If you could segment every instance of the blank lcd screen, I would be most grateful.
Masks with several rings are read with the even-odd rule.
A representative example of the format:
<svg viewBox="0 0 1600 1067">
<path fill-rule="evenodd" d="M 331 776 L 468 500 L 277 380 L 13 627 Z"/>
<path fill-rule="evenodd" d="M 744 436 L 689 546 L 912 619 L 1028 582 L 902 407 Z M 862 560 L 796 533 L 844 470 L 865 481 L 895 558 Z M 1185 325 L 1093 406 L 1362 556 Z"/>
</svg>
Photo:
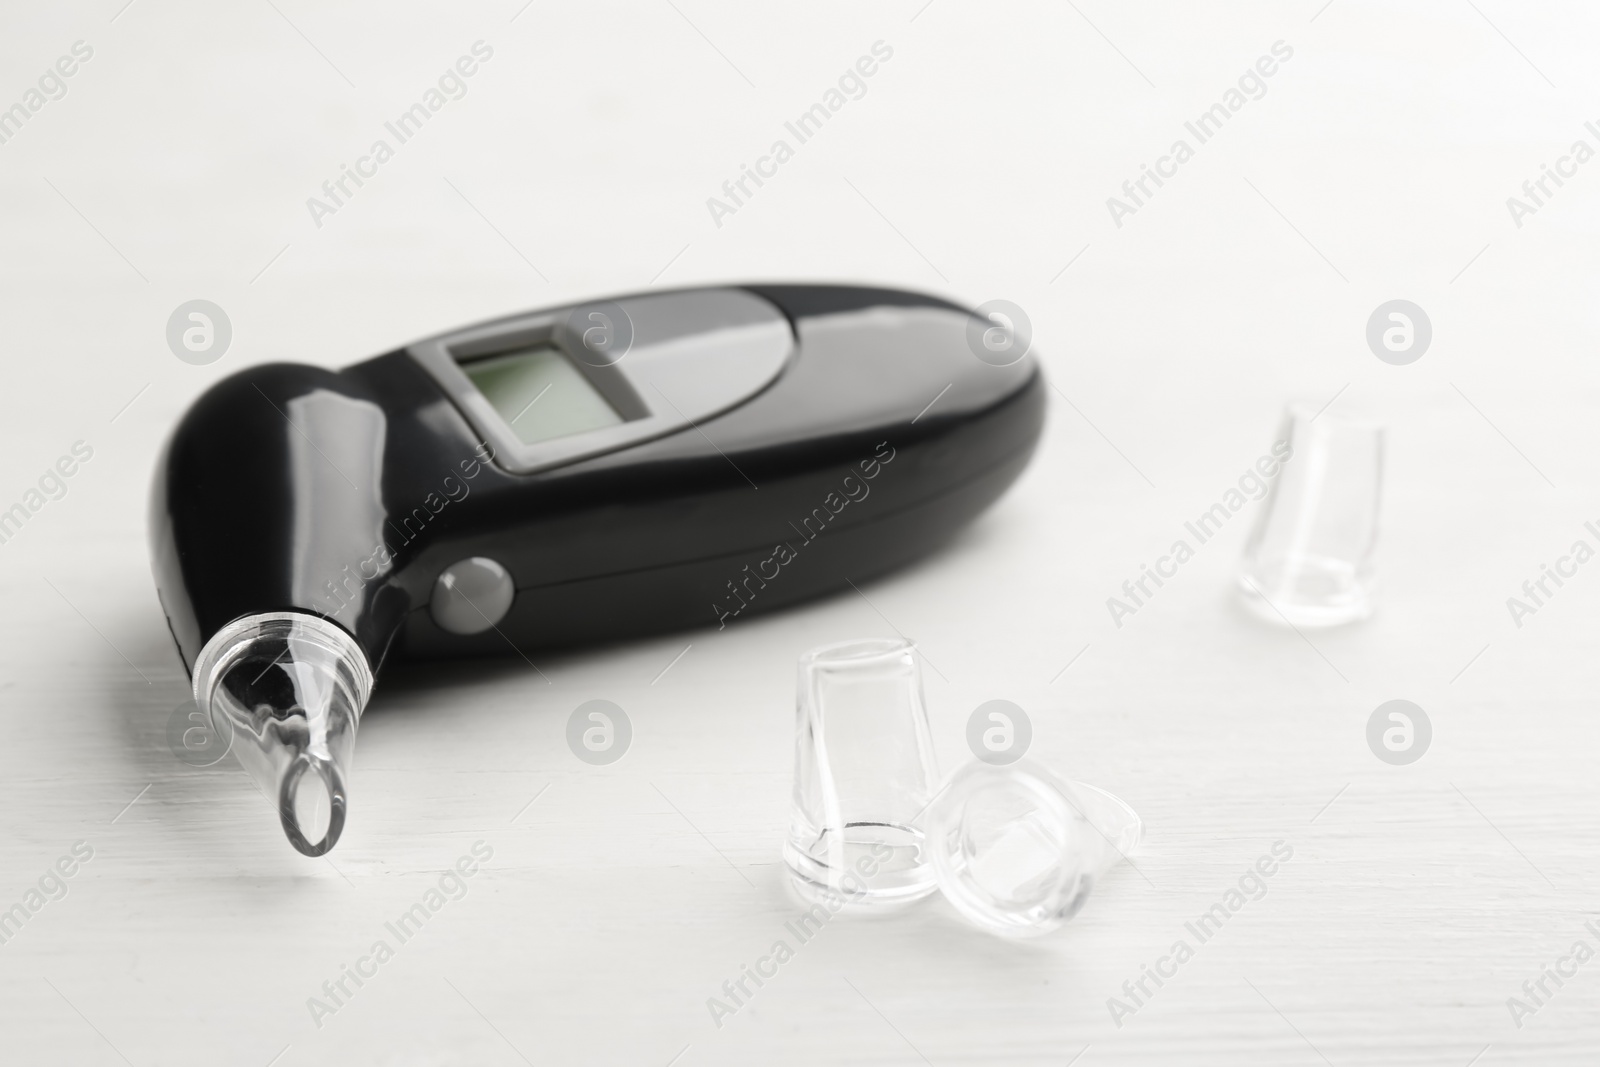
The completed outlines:
<svg viewBox="0 0 1600 1067">
<path fill-rule="evenodd" d="M 620 424 L 625 420 L 558 348 L 548 343 L 463 364 L 462 370 L 506 421 L 523 444 L 533 444 Z"/>
</svg>

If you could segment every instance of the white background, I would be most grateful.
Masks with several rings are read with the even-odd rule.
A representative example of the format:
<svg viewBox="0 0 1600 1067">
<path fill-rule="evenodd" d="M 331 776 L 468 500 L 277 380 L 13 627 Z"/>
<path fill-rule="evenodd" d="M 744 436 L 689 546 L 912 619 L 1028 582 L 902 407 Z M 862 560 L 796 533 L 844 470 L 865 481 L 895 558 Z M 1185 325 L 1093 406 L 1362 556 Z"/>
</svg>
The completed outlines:
<svg viewBox="0 0 1600 1067">
<path fill-rule="evenodd" d="M 1505 1002 L 1570 947 L 1597 911 L 1596 563 L 1517 629 L 1504 602 L 1600 518 L 1594 486 L 1596 161 L 1516 228 L 1504 203 L 1600 117 L 1596 14 L 1580 4 L 1231 4 L 804 4 L 779 11 L 694 0 L 561 7 L 546 0 L 427 5 L 105 0 L 0 14 L 0 107 L 82 39 L 94 56 L 0 153 L 1 507 L 81 438 L 95 456 L 0 552 L 0 907 L 8 907 L 79 839 L 95 858 L 0 951 L 0 1047 L 7 1062 L 92 1064 L 963 1063 L 1579 1064 L 1595 1059 L 1600 962 L 1592 962 L 1519 1030 Z M 362 725 L 349 828 L 330 862 L 299 858 L 233 761 L 196 771 L 168 752 L 165 723 L 186 690 L 145 563 L 145 494 L 161 437 L 200 390 L 249 363 L 288 359 L 339 367 L 433 332 L 511 311 L 645 288 L 755 279 L 868 281 L 1024 306 L 1056 394 L 1038 458 L 1003 501 L 932 560 L 850 595 L 739 625 L 537 660 L 438 666 L 385 678 Z M 884 921 L 835 921 L 719 1030 L 705 1004 L 797 914 L 777 866 L 789 792 L 794 658 L 811 645 L 898 629 L 924 644 L 935 738 L 947 770 L 962 761 L 967 713 L 997 696 L 1028 708 L 1044 763 L 1125 795 L 1148 819 L 1147 845 L 1056 938 L 1012 946 L 967 928 L 939 901 Z M 1245 616 L 1228 587 L 1251 516 L 1240 515 L 1120 630 L 1104 604 L 1269 447 L 1283 402 L 1332 399 L 1390 425 L 1379 612 L 1369 624 L 1303 639 Z M 484 871 L 335 1016 L 315 1026 L 305 1003 L 480 838 L 494 849 Z M 339 213 L 315 227 L 305 203 L 480 38 L 495 56 Z M 1279 839 L 1295 858 L 1137 1014 L 1115 1027 L 1105 1004 Z M 880 39 L 894 57 L 747 205 L 716 227 L 704 203 Z M 1105 204 L 1280 39 L 1294 57 L 1144 208 L 1117 228 Z M 610 768 L 582 765 L 562 742 L 567 714 L 591 698 L 615 700 L 633 718 L 634 748 Z M 1433 717 L 1433 748 L 1409 768 L 1381 764 L 1364 742 L 1368 714 L 1390 698 L 1413 699 Z M 1407 368 L 1378 362 L 1362 337 L 1369 313 L 1391 298 L 1413 299 L 1432 316 L 1433 347 Z M 163 339 L 169 312 L 197 296 L 227 309 L 235 340 L 215 365 L 181 364 Z"/>
</svg>

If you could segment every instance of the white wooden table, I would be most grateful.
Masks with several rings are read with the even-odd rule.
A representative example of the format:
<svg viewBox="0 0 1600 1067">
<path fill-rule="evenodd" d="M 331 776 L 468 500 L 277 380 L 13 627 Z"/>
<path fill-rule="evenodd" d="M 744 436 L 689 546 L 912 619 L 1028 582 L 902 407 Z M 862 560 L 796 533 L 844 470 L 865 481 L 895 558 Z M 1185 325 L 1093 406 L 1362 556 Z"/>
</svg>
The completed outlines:
<svg viewBox="0 0 1600 1067">
<path fill-rule="evenodd" d="M 1581 940 L 1600 950 L 1596 686 L 1600 565 L 1585 566 L 1518 629 L 1504 603 L 1599 520 L 1594 299 L 1599 163 L 1579 166 L 1516 226 L 1505 202 L 1583 138 L 1596 149 L 1595 14 L 1569 5 L 1296 3 L 1222 13 L 1184 5 L 807 4 L 765 14 L 699 0 L 560 8 L 511 0 L 451 6 L 101 0 L 0 14 L 0 106 L 19 100 L 80 39 L 93 51 L 0 147 L 0 318 L 6 330 L 0 409 L 0 510 L 20 501 L 78 440 L 94 452 L 1 548 L 0 906 L 29 912 L 0 950 L 0 1061 L 36 1064 L 1191 1064 L 1589 1064 L 1600 1046 L 1600 962 L 1587 961 L 1518 1026 L 1506 1004 Z M 1011 493 L 937 557 L 852 595 L 728 627 L 537 659 L 441 666 L 386 675 L 361 728 L 349 829 L 328 861 L 299 858 L 232 760 L 199 770 L 172 757 L 165 729 L 185 690 L 144 559 L 145 497 L 161 436 L 197 393 L 245 364 L 280 358 L 338 366 L 458 323 L 583 296 L 746 278 L 866 280 L 1024 306 L 1057 394 L 1039 456 Z M 1037 759 L 1129 798 L 1150 828 L 1138 869 L 1120 868 L 1059 937 L 1016 946 L 971 930 L 937 900 L 891 919 L 832 922 L 718 1028 L 706 1002 L 768 950 L 797 912 L 777 865 L 791 778 L 793 660 L 813 644 L 899 630 L 928 651 L 931 717 L 946 770 L 963 761 L 965 718 L 980 701 L 1006 697 L 1033 715 Z M 1335 398 L 1390 425 L 1379 613 L 1368 625 L 1302 637 L 1248 618 L 1228 593 L 1252 504 L 1119 630 L 1104 603 L 1268 447 L 1285 400 Z M 1294 55 L 1118 227 L 1106 206 L 1281 39 Z M 480 39 L 493 56 L 330 215 L 306 207 Z M 880 40 L 893 55 L 730 216 L 706 206 Z M 625 708 L 636 736 L 618 764 L 586 766 L 562 742 L 569 712 L 596 697 Z M 1427 309 L 1435 340 L 1413 366 L 1379 363 L 1362 337 L 1371 310 L 1398 296 Z M 1393 768 L 1366 748 L 1367 716 L 1393 697 L 1425 707 L 1435 735 L 1422 761 Z M 213 299 L 232 319 L 231 350 L 209 367 L 180 363 L 162 334 L 174 307 Z M 1186 930 L 1280 840 L 1294 855 L 1203 945 Z M 403 944 L 386 929 L 477 844 L 492 856 Z M 1182 938 L 1194 954 L 1123 1019 L 1107 1005 Z M 329 1014 L 307 1004 L 358 962 L 369 973 Z"/>
</svg>

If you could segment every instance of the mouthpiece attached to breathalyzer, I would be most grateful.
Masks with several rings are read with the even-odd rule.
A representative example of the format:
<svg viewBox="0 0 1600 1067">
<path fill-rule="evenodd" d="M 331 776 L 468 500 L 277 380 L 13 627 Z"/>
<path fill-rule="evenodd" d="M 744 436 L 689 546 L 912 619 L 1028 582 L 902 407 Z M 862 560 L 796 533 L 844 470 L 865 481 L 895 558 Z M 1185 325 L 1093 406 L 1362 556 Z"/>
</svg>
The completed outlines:
<svg viewBox="0 0 1600 1067">
<path fill-rule="evenodd" d="M 344 629 L 315 616 L 294 612 L 274 612 L 240 619 L 217 633 L 202 652 L 193 677 L 196 704 L 208 716 L 215 735 L 231 738 L 231 750 L 279 812 L 281 824 L 290 843 L 305 856 L 320 856 L 336 845 L 344 826 L 351 766 L 358 720 L 371 691 L 372 676 L 364 654 Z"/>
</svg>

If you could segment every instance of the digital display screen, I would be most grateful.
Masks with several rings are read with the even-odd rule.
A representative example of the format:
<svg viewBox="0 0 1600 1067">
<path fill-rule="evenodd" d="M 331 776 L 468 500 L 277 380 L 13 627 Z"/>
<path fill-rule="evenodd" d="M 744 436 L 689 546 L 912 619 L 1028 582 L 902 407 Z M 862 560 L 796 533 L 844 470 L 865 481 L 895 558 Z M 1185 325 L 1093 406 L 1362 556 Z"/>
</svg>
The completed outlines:
<svg viewBox="0 0 1600 1067">
<path fill-rule="evenodd" d="M 533 444 L 621 424 L 625 420 L 555 345 L 544 344 L 462 364 L 462 370 L 508 424 L 522 443 Z"/>
</svg>

